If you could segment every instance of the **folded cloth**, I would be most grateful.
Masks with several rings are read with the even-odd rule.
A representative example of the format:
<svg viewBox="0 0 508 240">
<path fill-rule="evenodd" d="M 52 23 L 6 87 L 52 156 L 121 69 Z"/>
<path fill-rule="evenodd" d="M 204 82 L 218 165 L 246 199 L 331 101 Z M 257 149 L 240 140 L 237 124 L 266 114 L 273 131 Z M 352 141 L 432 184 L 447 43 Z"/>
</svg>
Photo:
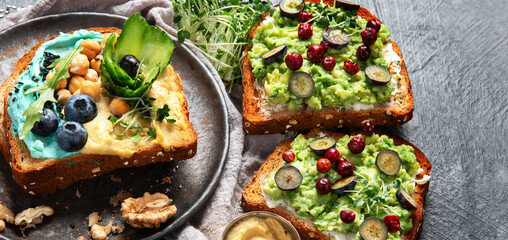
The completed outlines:
<svg viewBox="0 0 508 240">
<path fill-rule="evenodd" d="M 243 187 L 248 183 L 261 164 L 284 139 L 288 138 L 290 134 L 280 134 L 261 136 L 254 136 L 246 135 L 242 128 L 242 90 L 241 86 L 235 86 L 229 95 L 225 90 L 224 85 L 217 72 L 206 58 L 187 40 L 186 43 L 205 64 L 221 87 L 222 92 L 226 99 L 229 117 L 230 129 L 230 144 L 227 161 L 216 190 L 202 209 L 195 214 L 186 224 L 179 229 L 168 234 L 164 239 L 190 239 L 194 240 L 205 239 L 220 239 L 222 232 L 231 220 L 243 213 L 240 204 Z M 84 1 L 66 0 L 40 0 L 33 5 L 18 12 L 9 14 L 0 23 L 0 31 L 17 23 L 41 16 L 69 12 L 101 12 L 129 16 L 133 13 L 140 12 L 144 15 L 148 22 L 156 24 L 170 34 L 176 36 L 177 31 L 173 22 L 173 7 L 169 0 L 139 0 L 135 1 L 117 0 L 88 0 Z"/>
</svg>

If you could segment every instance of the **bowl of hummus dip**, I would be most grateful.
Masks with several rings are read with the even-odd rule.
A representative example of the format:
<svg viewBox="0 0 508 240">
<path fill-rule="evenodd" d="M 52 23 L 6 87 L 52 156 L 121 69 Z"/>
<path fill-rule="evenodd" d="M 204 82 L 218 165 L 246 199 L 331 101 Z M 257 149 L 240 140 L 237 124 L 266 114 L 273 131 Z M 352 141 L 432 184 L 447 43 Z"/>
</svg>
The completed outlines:
<svg viewBox="0 0 508 240">
<path fill-rule="evenodd" d="M 261 240 L 300 240 L 300 238 L 297 231 L 291 223 L 280 216 L 273 213 L 260 211 L 254 211 L 242 215 L 231 221 L 224 231 L 222 236 L 222 240 L 254 240 L 252 239 Z"/>
</svg>

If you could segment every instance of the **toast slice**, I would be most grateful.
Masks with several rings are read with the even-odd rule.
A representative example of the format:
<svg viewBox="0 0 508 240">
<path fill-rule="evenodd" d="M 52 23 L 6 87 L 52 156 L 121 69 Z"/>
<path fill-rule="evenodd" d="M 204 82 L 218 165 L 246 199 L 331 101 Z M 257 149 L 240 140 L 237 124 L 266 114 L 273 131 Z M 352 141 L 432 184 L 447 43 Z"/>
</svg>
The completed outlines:
<svg viewBox="0 0 508 240">
<path fill-rule="evenodd" d="M 402 125 L 412 119 L 414 102 L 413 95 L 405 62 L 399 47 L 395 42 L 391 41 L 393 51 L 400 57 L 400 74 L 401 78 L 389 102 L 377 104 L 371 109 L 363 110 L 347 109 L 324 107 L 321 111 L 312 110 L 305 105 L 296 110 L 288 110 L 287 108 L 277 109 L 269 109 L 266 105 L 268 98 L 266 93 L 263 87 L 259 87 L 258 79 L 253 74 L 248 55 L 250 47 L 246 47 L 242 61 L 243 85 L 243 126 L 245 131 L 250 134 L 267 134 L 291 131 L 309 130 L 318 127 L 329 130 L 336 130 L 345 126 L 350 127 L 360 127 L 364 121 L 371 121 L 377 125 L 389 126 L 393 127 Z M 357 13 L 357 15 L 368 20 L 379 20 L 370 12 L 361 6 Z M 256 29 L 261 25 L 260 21 L 252 30 L 248 39 L 253 39 Z M 334 0 L 324 0 L 323 2 L 333 6 Z M 306 0 L 307 2 L 319 3 L 322 1 L 316 0 Z"/>
<path fill-rule="evenodd" d="M 291 149 L 292 138 L 281 143 L 262 165 L 245 188 L 242 195 L 242 201 L 241 206 L 245 212 L 254 211 L 266 211 L 275 213 L 283 217 L 292 223 L 298 231 L 302 239 L 334 239 L 333 237 L 320 231 L 310 221 L 298 216 L 291 211 L 284 207 L 278 206 L 274 208 L 268 207 L 262 191 L 261 185 L 270 174 L 278 169 L 283 162 L 282 154 Z M 403 239 L 408 240 L 412 240 L 417 238 L 421 232 L 421 226 L 423 222 L 423 203 L 429 187 L 429 182 L 421 185 L 417 183 L 412 196 L 418 204 L 418 208 L 412 212 L 411 216 L 413 224 L 413 228 L 403 234 Z M 387 135 L 393 139 L 396 146 L 403 144 L 414 147 L 414 153 L 423 171 L 416 176 L 416 179 L 421 179 L 426 175 L 431 175 L 431 164 L 424 154 L 415 146 L 409 142 L 397 136 Z M 319 136 L 321 130 L 315 129 L 306 134 L 306 138 L 315 137 Z M 326 136 L 331 136 L 338 140 L 346 134 L 340 133 L 324 132 Z M 375 133 L 382 134 L 380 132 Z"/>
<path fill-rule="evenodd" d="M 46 196 L 65 188 L 80 180 L 85 180 L 97 176 L 108 173 L 120 168 L 135 167 L 160 162 L 167 162 L 173 160 L 184 160 L 194 156 L 197 148 L 197 135 L 189 119 L 188 104 L 184 95 L 182 83 L 180 78 L 170 65 L 160 74 L 169 79 L 168 91 L 175 95 L 178 100 L 178 106 L 170 110 L 180 116 L 179 120 L 182 127 L 174 131 L 178 131 L 172 145 L 164 147 L 158 144 L 141 145 L 130 157 L 121 157 L 117 155 L 87 154 L 74 155 L 63 159 L 43 159 L 33 158 L 24 141 L 18 141 L 11 131 L 11 121 L 7 110 L 9 93 L 17 83 L 18 78 L 28 67 L 38 48 L 45 42 L 55 38 L 54 37 L 38 43 L 30 49 L 17 63 L 12 74 L 2 85 L 0 89 L 3 98 L 0 103 L 2 113 L 0 117 L 0 150 L 11 167 L 14 180 L 28 193 L 35 196 Z M 103 33 L 120 33 L 121 29 L 111 28 L 91 28 L 87 30 Z"/>
</svg>

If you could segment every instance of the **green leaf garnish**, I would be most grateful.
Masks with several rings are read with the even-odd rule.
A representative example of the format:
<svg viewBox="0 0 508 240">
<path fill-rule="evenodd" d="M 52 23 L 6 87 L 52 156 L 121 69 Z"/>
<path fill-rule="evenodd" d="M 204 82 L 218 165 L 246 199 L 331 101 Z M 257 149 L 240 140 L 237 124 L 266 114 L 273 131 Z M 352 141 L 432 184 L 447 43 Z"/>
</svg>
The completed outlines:
<svg viewBox="0 0 508 240">
<path fill-rule="evenodd" d="M 22 115 L 26 118 L 25 122 L 19 135 L 19 139 L 21 140 L 25 138 L 31 130 L 36 122 L 40 120 L 43 111 L 44 105 L 47 101 L 53 102 L 57 102 L 54 96 L 54 92 L 57 85 L 60 80 L 66 78 L 70 77 L 68 71 L 69 65 L 76 54 L 80 52 L 83 48 L 79 45 L 68 54 L 52 63 L 48 68 L 52 68 L 61 62 L 61 67 L 56 71 L 53 77 L 42 84 L 38 86 L 33 87 L 25 91 L 24 94 L 30 94 L 35 92 L 39 92 L 40 94 L 39 98 L 28 107 Z"/>
<path fill-rule="evenodd" d="M 139 142 L 141 139 L 140 130 L 138 130 L 134 135 L 129 137 L 131 140 L 132 141 L 135 143 Z"/>
<path fill-rule="evenodd" d="M 184 39 L 190 39 L 191 35 L 190 32 L 182 28 L 183 29 L 179 29 L 178 33 L 177 31 L 178 40 L 181 44 L 182 43 L 186 40 Z"/>
<path fill-rule="evenodd" d="M 148 131 L 147 132 L 148 136 L 150 136 L 152 138 L 156 138 L 156 133 L 154 129 L 150 126 Z"/>
<path fill-rule="evenodd" d="M 168 105 L 166 104 L 162 107 L 164 108 L 158 108 L 157 111 L 157 116 L 156 121 L 161 122 L 166 118 L 169 117 L 169 112 L 170 110 Z"/>
</svg>

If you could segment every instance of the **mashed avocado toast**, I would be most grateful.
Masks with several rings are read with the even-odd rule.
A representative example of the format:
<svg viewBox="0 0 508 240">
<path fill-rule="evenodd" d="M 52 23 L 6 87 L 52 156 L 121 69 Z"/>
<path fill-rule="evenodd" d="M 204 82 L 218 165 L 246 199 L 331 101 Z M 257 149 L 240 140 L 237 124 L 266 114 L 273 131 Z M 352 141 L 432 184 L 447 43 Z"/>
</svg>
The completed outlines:
<svg viewBox="0 0 508 240">
<path fill-rule="evenodd" d="M 378 125 L 398 126 L 412 119 L 413 103 L 411 87 L 404 60 L 396 43 L 387 39 L 391 35 L 386 26 L 368 11 L 358 5 L 339 1 L 318 1 L 284 0 L 273 14 L 268 15 L 254 27 L 250 35 L 251 43 L 246 47 L 243 62 L 243 106 L 244 128 L 249 134 L 263 134 L 290 131 L 306 130 L 319 127 L 333 130 L 344 126 L 359 127 L 363 121 L 368 120 Z"/>
<path fill-rule="evenodd" d="M 431 170 L 430 163 L 420 150 L 408 142 L 398 137 L 390 136 L 375 132 L 370 135 L 355 133 L 349 135 L 327 132 L 316 129 L 305 135 L 298 135 L 295 139 L 284 141 L 262 165 L 249 184 L 245 187 L 242 197 L 242 208 L 246 211 L 269 211 L 280 215 L 289 220 L 297 229 L 303 239 L 415 239 L 419 233 L 423 218 L 423 201 L 428 189 Z M 376 226 L 379 238 L 369 238 L 368 233 L 373 231 L 370 225 Z"/>
<path fill-rule="evenodd" d="M 2 127 L 2 153 L 11 166 L 14 179 L 29 195 L 46 196 L 77 181 L 108 173 L 119 168 L 145 165 L 151 163 L 175 160 L 184 160 L 195 155 L 197 144 L 196 134 L 189 120 L 186 99 L 179 76 L 169 64 L 174 47 L 172 40 L 165 32 L 148 24 L 139 13 L 131 16 L 126 22 L 122 30 L 114 28 L 100 28 L 84 29 L 60 35 L 39 43 L 19 60 L 12 75 L 2 84 L 4 114 L 0 120 Z"/>
</svg>

